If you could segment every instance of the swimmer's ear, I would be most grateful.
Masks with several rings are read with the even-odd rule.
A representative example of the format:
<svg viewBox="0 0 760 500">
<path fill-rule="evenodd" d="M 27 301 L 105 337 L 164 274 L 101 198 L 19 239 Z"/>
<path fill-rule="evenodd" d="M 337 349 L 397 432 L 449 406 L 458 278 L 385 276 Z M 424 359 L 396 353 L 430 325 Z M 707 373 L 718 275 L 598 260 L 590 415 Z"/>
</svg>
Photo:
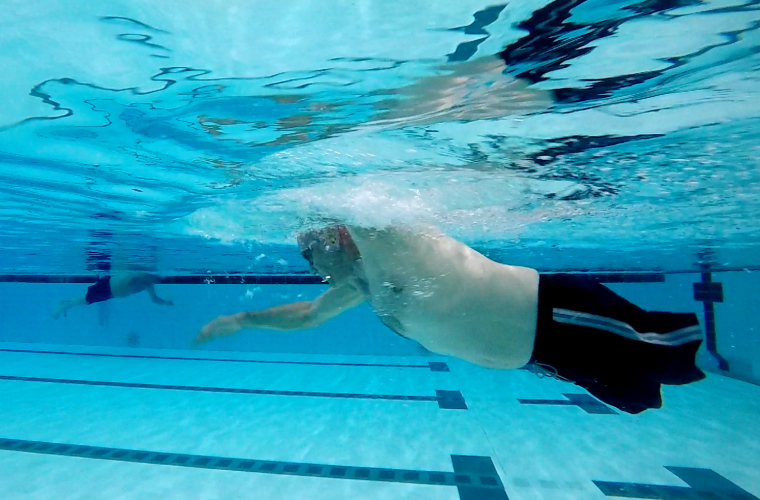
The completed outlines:
<svg viewBox="0 0 760 500">
<path fill-rule="evenodd" d="M 358 258 L 358 249 L 356 245 L 345 226 L 339 226 L 337 231 L 339 242 L 340 247 L 342 249 L 350 254 L 355 253 Z"/>
<path fill-rule="evenodd" d="M 298 244 L 302 247 L 307 247 L 317 239 L 318 235 L 317 231 L 311 230 L 301 233 L 299 233 L 296 238 Z"/>
</svg>

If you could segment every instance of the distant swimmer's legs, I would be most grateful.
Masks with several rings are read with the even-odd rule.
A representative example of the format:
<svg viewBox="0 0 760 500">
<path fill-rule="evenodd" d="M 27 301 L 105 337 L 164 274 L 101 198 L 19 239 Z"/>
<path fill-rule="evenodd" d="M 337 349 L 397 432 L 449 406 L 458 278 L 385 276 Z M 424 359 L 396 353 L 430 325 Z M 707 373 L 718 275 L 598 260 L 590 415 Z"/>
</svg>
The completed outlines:
<svg viewBox="0 0 760 500">
<path fill-rule="evenodd" d="M 110 286 L 110 276 L 103 276 L 96 283 L 87 289 L 86 295 L 72 299 L 61 301 L 53 314 L 53 319 L 58 319 L 61 315 L 66 317 L 67 311 L 74 307 L 87 305 L 98 302 L 102 302 L 114 298 Z"/>
</svg>

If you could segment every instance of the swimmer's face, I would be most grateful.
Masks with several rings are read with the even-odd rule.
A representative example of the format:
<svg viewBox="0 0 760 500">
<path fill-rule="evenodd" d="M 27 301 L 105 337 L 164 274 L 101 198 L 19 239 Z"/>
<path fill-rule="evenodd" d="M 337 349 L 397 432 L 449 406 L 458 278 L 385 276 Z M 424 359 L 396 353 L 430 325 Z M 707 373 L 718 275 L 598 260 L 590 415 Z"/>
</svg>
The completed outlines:
<svg viewBox="0 0 760 500">
<path fill-rule="evenodd" d="M 320 231 L 312 231 L 299 235 L 297 239 L 302 256 L 308 261 L 312 272 L 321 276 L 332 284 L 340 283 L 348 277 L 352 270 L 351 263 L 345 251 L 341 246 L 337 228 L 328 228 Z"/>
</svg>

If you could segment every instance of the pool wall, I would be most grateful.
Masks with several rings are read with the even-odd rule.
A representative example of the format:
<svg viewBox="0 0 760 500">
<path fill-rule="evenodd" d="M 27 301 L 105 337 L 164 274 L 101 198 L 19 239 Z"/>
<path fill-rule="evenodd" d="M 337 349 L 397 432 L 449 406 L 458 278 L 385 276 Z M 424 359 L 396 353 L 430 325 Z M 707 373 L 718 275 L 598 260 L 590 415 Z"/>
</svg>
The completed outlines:
<svg viewBox="0 0 760 500">
<path fill-rule="evenodd" d="M 87 284 L 0 282 L 0 342 L 125 347 L 159 349 L 183 349 L 283 353 L 369 355 L 424 355 L 427 351 L 416 343 L 393 334 L 377 319 L 368 305 L 362 305 L 315 329 L 290 332 L 252 330 L 198 346 L 193 344 L 194 335 L 208 321 L 221 314 L 229 314 L 243 310 L 259 309 L 297 300 L 310 300 L 325 290 L 325 285 L 303 285 L 161 284 L 156 287 L 158 295 L 173 300 L 175 306 L 163 307 L 152 304 L 145 293 L 125 298 L 72 309 L 65 318 L 54 320 L 51 315 L 58 301 L 86 292 Z M 605 283 L 613 290 L 645 309 L 697 313 L 705 331 L 710 331 L 709 308 L 714 310 L 714 326 L 717 352 L 728 362 L 728 371 L 721 370 L 717 358 L 708 352 L 705 344 L 699 355 L 699 365 L 707 370 L 718 371 L 749 382 L 760 383 L 760 342 L 757 298 L 760 293 L 760 272 L 720 272 L 709 275 L 710 283 L 705 284 L 705 275 L 690 273 L 660 275 L 660 282 L 623 282 Z M 636 281 L 638 274 L 620 274 L 614 281 Z"/>
<path fill-rule="evenodd" d="M 367 306 L 363 305 L 313 330 L 285 332 L 267 330 L 247 331 L 198 346 L 193 343 L 194 336 L 204 324 L 219 315 L 269 307 L 287 302 L 312 299 L 326 288 L 321 285 L 156 285 L 157 294 L 174 302 L 175 306 L 160 306 L 153 304 L 145 293 L 71 309 L 66 316 L 55 320 L 50 316 L 60 300 L 84 294 L 88 284 L 1 283 L 0 288 L 0 342 L 14 342 L 148 348 L 325 354 L 421 355 L 424 351 L 417 343 L 403 339 L 386 329 Z"/>
</svg>

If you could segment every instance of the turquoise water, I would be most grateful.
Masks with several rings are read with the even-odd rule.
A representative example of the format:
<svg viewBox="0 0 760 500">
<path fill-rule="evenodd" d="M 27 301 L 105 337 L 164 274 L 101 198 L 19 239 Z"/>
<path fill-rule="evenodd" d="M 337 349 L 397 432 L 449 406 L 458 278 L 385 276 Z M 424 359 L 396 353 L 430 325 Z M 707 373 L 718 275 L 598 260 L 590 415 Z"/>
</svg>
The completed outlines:
<svg viewBox="0 0 760 500">
<path fill-rule="evenodd" d="M 542 254 L 550 264 L 552 249 L 626 252 L 604 260 L 603 267 L 690 267 L 668 262 L 707 247 L 726 251 L 725 264 L 751 266 L 758 230 L 758 13 L 753 2 L 515 2 L 494 5 L 476 1 L 423 5 L 388 2 L 336 3 L 296 2 L 291 8 L 210 3 L 184 8 L 177 4 L 66 2 L 11 2 L 2 16 L 3 109 L 0 118 L 0 168 L 3 268 L 10 270 L 77 272 L 88 250 L 118 248 L 134 263 L 166 272 L 299 272 L 306 269 L 291 250 L 297 230 L 335 219 L 361 224 L 430 222 L 483 251 L 513 250 L 511 260 Z M 599 259 L 582 252 L 566 265 L 595 267 Z M 64 256 L 50 248 L 63 237 L 71 250 Z"/>
<path fill-rule="evenodd" d="M 0 495 L 10 499 L 281 499 L 434 499 L 601 500 L 607 498 L 759 498 L 760 494 L 758 283 L 760 232 L 760 6 L 755 0 L 655 1 L 547 0 L 414 2 L 390 0 L 257 2 L 229 1 L 184 2 L 8 0 L 0 11 Z M 298 252 L 294 236 L 304 229 L 337 222 L 361 226 L 432 224 L 497 261 L 552 271 L 587 272 L 642 308 L 697 314 L 708 339 L 696 358 L 708 378 L 685 386 L 663 386 L 664 408 L 630 416 L 596 401 L 578 386 L 522 370 L 489 370 L 432 352 L 389 331 L 365 304 L 312 331 L 251 331 L 198 346 L 191 340 L 214 316 L 312 298 L 324 291 Z M 72 310 L 58 321 L 50 316 L 58 301 L 82 294 L 99 274 L 146 270 L 166 278 L 155 289 L 175 306 L 157 307 L 143 293 Z M 700 298 L 699 286 L 721 295 Z"/>
</svg>

